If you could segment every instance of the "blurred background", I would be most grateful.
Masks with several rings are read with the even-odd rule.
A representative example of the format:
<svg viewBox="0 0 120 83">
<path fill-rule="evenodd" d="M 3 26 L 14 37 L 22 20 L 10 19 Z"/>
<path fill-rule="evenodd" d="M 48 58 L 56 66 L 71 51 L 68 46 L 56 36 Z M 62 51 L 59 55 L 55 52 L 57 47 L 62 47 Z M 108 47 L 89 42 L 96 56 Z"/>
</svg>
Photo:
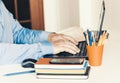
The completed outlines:
<svg viewBox="0 0 120 83">
<path fill-rule="evenodd" d="M 3 0 L 7 8 L 13 13 L 14 17 L 15 18 L 19 20 L 22 25 L 28 28 L 35 29 L 40 29 L 54 32 L 74 26 L 79 26 L 83 28 L 85 30 L 88 28 L 94 30 L 98 29 L 100 27 L 98 26 L 100 13 L 101 5 L 103 0 Z M 114 30 L 112 31 L 118 32 L 120 31 L 119 26 L 120 28 L 120 8 L 119 10 L 120 4 L 120 0 L 105 0 L 106 8 L 106 10 L 104 22 L 103 29 Z"/>
</svg>

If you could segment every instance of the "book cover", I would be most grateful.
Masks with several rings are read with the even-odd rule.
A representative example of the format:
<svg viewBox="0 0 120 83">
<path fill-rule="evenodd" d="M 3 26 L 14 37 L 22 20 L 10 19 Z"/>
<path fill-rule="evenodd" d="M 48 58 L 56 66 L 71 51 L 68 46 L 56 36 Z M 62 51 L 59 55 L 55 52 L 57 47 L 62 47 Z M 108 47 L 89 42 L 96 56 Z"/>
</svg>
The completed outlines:
<svg viewBox="0 0 120 83">
<path fill-rule="evenodd" d="M 35 69 L 36 73 L 50 74 L 54 74 L 52 73 L 57 74 L 84 74 L 86 72 L 87 64 L 86 67 L 79 69 L 49 69 L 45 68 L 47 69 L 37 68 Z"/>
<path fill-rule="evenodd" d="M 90 78 L 89 77 L 90 70 L 90 66 L 88 67 L 87 68 L 85 74 L 55 74 L 57 73 L 50 74 L 36 73 L 36 77 L 39 79 L 77 79 L 82 80 Z"/>
<path fill-rule="evenodd" d="M 50 63 L 51 59 L 52 58 L 43 58 L 39 60 L 35 63 L 35 68 L 49 69 L 80 69 L 86 67 L 87 64 L 88 66 L 88 61 L 84 59 L 83 62 L 83 64 L 52 64 Z"/>
</svg>

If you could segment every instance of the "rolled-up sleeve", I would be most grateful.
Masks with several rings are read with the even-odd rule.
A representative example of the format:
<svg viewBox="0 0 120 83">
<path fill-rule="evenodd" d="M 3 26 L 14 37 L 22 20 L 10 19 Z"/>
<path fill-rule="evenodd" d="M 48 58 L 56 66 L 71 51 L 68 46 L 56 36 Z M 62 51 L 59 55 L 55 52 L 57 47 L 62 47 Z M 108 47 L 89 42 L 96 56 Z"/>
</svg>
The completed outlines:
<svg viewBox="0 0 120 83">
<path fill-rule="evenodd" d="M 17 20 L 13 18 L 13 16 L 6 8 L 2 2 L 1 0 L 0 6 L 1 4 L 2 9 L 1 7 L 1 12 L 6 15 L 4 17 L 6 21 L 7 18 L 8 22 L 6 23 L 10 23 L 9 24 L 10 25 L 6 27 L 9 27 L 12 31 L 13 35 L 13 39 L 14 43 L 22 44 L 25 43 L 29 43 L 29 44 L 33 43 L 37 43 L 41 41 L 46 41 L 48 38 L 48 34 L 49 36 L 50 32 L 39 30 L 35 30 L 27 29 L 30 27 L 26 27 L 26 28 L 22 26 L 21 25 Z M 7 24 L 5 24 L 5 25 L 9 25 Z"/>
<path fill-rule="evenodd" d="M 13 35 L 14 39 L 14 43 L 19 44 L 23 44 L 27 43 L 30 44 L 34 43 L 38 43 L 42 41 L 48 41 L 48 37 L 50 33 L 50 32 L 39 30 L 34 30 L 28 29 L 23 27 L 18 24 L 17 25 L 16 27 L 18 27 L 18 26 L 23 28 L 18 29 L 20 30 L 15 31 Z"/>
<path fill-rule="evenodd" d="M 20 23 L 15 19 L 14 19 L 12 14 L 8 11 L 4 5 L 1 0 L 0 1 L 0 12 L 1 16 L 0 27 L 0 34 L 1 32 L 0 37 L 0 64 L 5 64 L 20 63 L 25 59 L 29 58 L 38 59 L 42 57 L 44 55 L 48 54 L 52 54 L 53 52 L 53 47 L 52 43 L 48 41 L 48 37 L 50 33 L 51 32 L 48 32 L 40 30 L 32 30 L 24 27 L 20 25 Z"/>
<path fill-rule="evenodd" d="M 47 42 L 45 42 L 43 43 L 29 44 L 12 44 L 4 43 L 0 43 L 0 65 L 7 64 L 13 64 L 20 63 L 25 59 L 30 58 L 38 60 L 38 59 L 43 57 L 43 55 L 48 54 L 52 54 L 53 52 L 51 46 L 52 48 L 51 43 Z"/>
</svg>

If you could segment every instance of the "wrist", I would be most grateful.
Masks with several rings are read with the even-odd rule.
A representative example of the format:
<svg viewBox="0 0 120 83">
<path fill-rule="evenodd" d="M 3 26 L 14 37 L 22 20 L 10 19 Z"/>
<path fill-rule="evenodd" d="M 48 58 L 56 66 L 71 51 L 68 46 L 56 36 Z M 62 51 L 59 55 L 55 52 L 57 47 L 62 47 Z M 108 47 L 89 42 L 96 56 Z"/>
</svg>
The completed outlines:
<svg viewBox="0 0 120 83">
<path fill-rule="evenodd" d="M 57 35 L 55 32 L 53 32 L 49 34 L 48 37 L 48 41 L 52 42 L 52 38 Z"/>
</svg>

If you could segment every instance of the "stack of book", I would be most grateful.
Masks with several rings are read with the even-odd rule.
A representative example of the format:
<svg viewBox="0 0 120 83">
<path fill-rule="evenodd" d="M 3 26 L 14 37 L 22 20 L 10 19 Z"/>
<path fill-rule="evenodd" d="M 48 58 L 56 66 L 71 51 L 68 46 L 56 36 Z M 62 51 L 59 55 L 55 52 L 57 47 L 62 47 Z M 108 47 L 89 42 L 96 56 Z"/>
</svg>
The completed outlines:
<svg viewBox="0 0 120 83">
<path fill-rule="evenodd" d="M 72 64 L 66 63 L 54 63 L 50 62 L 53 60 L 50 58 L 43 58 L 39 60 L 38 60 L 36 64 L 35 62 L 35 67 L 36 77 L 42 79 L 49 78 L 53 79 L 52 78 L 64 79 L 68 78 L 66 79 L 87 79 L 89 76 L 90 67 L 88 65 L 88 61 L 83 58 L 80 59 L 80 63 L 70 63 Z"/>
</svg>

